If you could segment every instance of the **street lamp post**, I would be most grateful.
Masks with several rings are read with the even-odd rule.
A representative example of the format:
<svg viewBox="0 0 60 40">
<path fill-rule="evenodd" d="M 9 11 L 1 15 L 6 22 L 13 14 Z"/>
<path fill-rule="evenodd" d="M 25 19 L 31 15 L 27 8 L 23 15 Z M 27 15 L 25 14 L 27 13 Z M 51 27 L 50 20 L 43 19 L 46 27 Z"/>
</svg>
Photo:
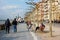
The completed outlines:
<svg viewBox="0 0 60 40">
<path fill-rule="evenodd" d="M 49 17 L 50 25 L 50 34 L 52 38 L 52 9 L 51 11 L 52 7 L 52 0 L 49 0 L 50 4 L 49 16 L 51 17 Z"/>
</svg>

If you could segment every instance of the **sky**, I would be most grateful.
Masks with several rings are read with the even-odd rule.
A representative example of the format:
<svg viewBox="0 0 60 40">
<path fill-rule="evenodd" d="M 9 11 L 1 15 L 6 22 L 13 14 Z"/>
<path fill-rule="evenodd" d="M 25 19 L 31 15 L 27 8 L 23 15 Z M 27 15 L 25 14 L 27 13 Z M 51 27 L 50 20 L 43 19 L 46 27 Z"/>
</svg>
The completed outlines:
<svg viewBox="0 0 60 40">
<path fill-rule="evenodd" d="M 19 15 L 20 16 L 23 18 L 25 13 L 26 13 L 28 8 L 29 8 L 27 4 L 24 2 L 28 2 L 28 0 L 0 0 L 0 19 L 5 19 L 9 18 L 12 19 Z M 34 0 L 34 2 L 38 2 L 40 0 Z"/>
</svg>

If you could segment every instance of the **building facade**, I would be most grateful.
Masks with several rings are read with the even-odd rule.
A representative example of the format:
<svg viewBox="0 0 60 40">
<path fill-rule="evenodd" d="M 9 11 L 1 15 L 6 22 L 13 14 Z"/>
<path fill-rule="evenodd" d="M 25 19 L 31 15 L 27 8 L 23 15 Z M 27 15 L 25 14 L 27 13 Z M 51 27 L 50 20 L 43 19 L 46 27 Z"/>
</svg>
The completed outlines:
<svg viewBox="0 0 60 40">
<path fill-rule="evenodd" d="M 60 0 L 51 0 L 52 2 L 52 7 L 51 5 L 52 9 L 51 7 L 52 16 L 51 14 L 52 18 L 52 21 L 60 21 Z M 49 11 L 50 5 L 49 0 L 43 0 L 42 1 L 44 4 L 43 3 L 44 7 L 44 20 L 49 20 Z"/>
<path fill-rule="evenodd" d="M 50 11 L 49 13 L 50 8 L 50 4 L 49 0 L 43 0 L 40 2 L 36 3 L 36 10 L 35 8 L 33 12 L 32 10 L 32 13 L 30 15 L 30 19 L 34 21 L 38 21 L 45 20 L 49 20 L 50 15 L 49 17 Z M 60 21 L 60 0 L 51 0 L 52 2 L 51 11 L 52 15 L 51 13 L 52 18 L 52 21 Z"/>
</svg>

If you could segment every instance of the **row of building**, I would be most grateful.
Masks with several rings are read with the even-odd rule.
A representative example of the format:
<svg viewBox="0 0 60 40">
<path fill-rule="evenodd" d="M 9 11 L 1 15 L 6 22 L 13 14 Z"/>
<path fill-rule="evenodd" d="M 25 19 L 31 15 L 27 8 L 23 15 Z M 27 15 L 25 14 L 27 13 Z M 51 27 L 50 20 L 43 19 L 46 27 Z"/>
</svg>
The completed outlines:
<svg viewBox="0 0 60 40">
<path fill-rule="evenodd" d="M 27 13 L 27 15 L 25 17 L 26 20 L 36 21 L 40 22 L 38 21 L 49 20 L 50 14 L 49 16 L 50 12 L 49 13 L 50 9 L 50 1 L 48 0 L 43 0 L 40 2 L 36 3 L 36 8 L 31 12 Z M 51 11 L 52 21 L 60 21 L 60 0 L 50 0 L 52 1 L 51 6 Z"/>
</svg>

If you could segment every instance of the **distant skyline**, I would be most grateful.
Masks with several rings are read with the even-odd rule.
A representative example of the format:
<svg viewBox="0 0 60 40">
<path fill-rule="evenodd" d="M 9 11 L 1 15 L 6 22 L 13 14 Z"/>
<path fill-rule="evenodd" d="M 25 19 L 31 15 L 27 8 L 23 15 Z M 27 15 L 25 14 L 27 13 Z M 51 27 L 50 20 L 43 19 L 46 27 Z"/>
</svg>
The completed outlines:
<svg viewBox="0 0 60 40">
<path fill-rule="evenodd" d="M 28 6 L 25 2 L 29 1 L 27 0 L 0 0 L 0 19 L 5 19 L 9 18 L 12 19 L 16 17 L 16 15 L 17 17 L 19 13 L 19 16 L 24 17 L 24 13 L 25 14 L 27 10 L 25 9 L 28 9 Z M 37 2 L 37 0 L 34 1 Z"/>
</svg>

